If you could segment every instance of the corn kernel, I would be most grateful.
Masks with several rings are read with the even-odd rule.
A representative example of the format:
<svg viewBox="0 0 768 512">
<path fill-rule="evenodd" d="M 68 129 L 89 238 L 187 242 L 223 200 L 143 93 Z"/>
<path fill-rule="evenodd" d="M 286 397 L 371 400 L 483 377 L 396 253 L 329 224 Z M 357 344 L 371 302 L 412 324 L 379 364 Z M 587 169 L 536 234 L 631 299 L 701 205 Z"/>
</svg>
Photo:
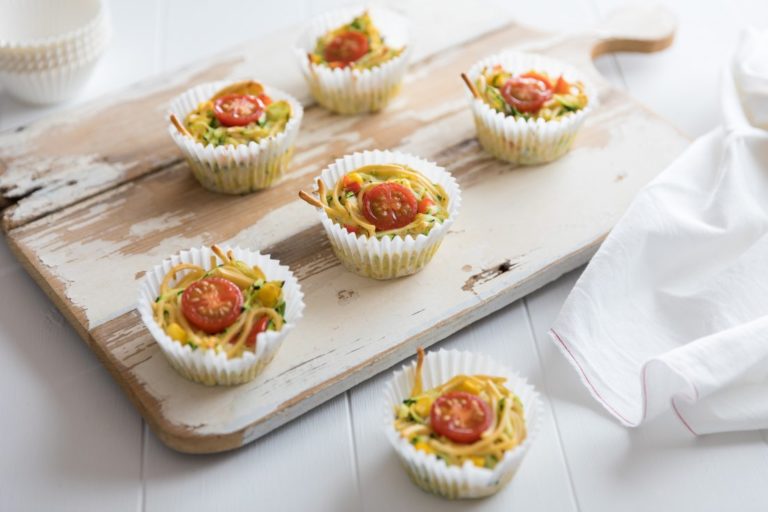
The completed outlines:
<svg viewBox="0 0 768 512">
<path fill-rule="evenodd" d="M 435 452 L 433 448 L 427 443 L 423 441 L 418 441 L 414 446 L 415 450 L 421 451 L 428 454 L 434 454 Z"/>
<path fill-rule="evenodd" d="M 281 293 L 281 287 L 275 282 L 268 282 L 262 286 L 258 293 L 258 299 L 264 307 L 274 308 L 278 303 Z"/>
<path fill-rule="evenodd" d="M 469 456 L 468 458 L 475 466 L 480 467 L 485 467 L 485 457 L 479 456 Z"/>
<path fill-rule="evenodd" d="M 173 339 L 182 343 L 183 345 L 187 340 L 187 333 L 179 324 L 174 322 L 167 326 L 165 330 L 168 335 Z"/>
</svg>

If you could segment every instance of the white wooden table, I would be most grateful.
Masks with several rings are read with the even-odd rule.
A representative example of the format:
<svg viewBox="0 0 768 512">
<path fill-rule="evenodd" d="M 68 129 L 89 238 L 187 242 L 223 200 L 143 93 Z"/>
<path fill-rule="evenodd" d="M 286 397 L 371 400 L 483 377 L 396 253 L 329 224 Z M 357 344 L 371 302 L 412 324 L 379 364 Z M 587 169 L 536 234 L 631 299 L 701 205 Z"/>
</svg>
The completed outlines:
<svg viewBox="0 0 768 512">
<path fill-rule="evenodd" d="M 751 432 L 695 438 L 670 414 L 634 431 L 622 427 L 595 402 L 545 334 L 579 273 L 574 273 L 445 340 L 438 346 L 483 351 L 527 375 L 544 394 L 546 410 L 544 429 L 512 485 L 493 498 L 478 502 L 448 502 L 421 492 L 409 482 L 381 433 L 381 392 L 390 372 L 379 375 L 237 452 L 210 456 L 187 456 L 170 451 L 154 437 L 101 365 L 14 259 L 3 240 L 0 244 L 0 286 L 3 296 L 0 319 L 0 510 L 144 511 L 185 510 L 387 511 L 396 510 L 554 510 L 558 511 L 669 510 L 768 510 L 768 432 Z M 111 7 L 116 35 L 111 49 L 79 103 L 213 53 L 253 36 L 257 30 L 276 31 L 343 2 L 307 0 L 205 2 L 186 0 L 112 0 Z M 717 76 L 744 24 L 768 24 L 768 3 L 754 0 L 667 1 L 680 20 L 677 43 L 664 53 L 645 56 L 632 55 L 605 58 L 597 64 L 606 76 L 695 137 L 719 123 Z M 534 25 L 571 30 L 592 25 L 616 3 L 610 0 L 540 0 L 526 3 L 521 14 L 509 10 L 523 3 L 498 1 L 500 13 Z M 41 109 L 18 104 L 0 90 L 0 128 L 10 129 L 64 107 Z M 235 15 L 215 14 L 219 4 Z"/>
</svg>

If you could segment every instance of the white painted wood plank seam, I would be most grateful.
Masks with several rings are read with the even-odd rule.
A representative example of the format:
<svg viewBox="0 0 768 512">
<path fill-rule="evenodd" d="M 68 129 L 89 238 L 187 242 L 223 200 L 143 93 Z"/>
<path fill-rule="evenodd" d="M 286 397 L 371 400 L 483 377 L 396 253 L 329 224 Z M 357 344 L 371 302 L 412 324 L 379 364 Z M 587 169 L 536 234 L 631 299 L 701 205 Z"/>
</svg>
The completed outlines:
<svg viewBox="0 0 768 512">
<path fill-rule="evenodd" d="M 581 511 L 581 509 L 572 474 L 572 467 L 570 463 L 566 452 L 564 448 L 562 436 L 556 408 L 550 399 L 548 391 L 549 383 L 546 366 L 543 361 L 539 348 L 540 341 L 537 336 L 534 328 L 530 312 L 528 299 L 524 298 L 522 301 L 531 342 L 533 343 L 535 352 L 542 375 L 542 379 L 545 389 L 540 390 L 543 400 L 549 402 L 549 408 L 552 414 L 557 436 L 557 441 L 559 450 L 566 469 L 572 502 L 575 510 Z M 552 288 L 550 288 L 550 292 L 546 294 L 555 301 L 559 299 L 558 295 L 552 292 Z"/>
<path fill-rule="evenodd" d="M 359 507 L 359 510 L 363 510 L 363 506 L 364 502 L 362 492 L 360 473 L 359 460 L 357 449 L 357 444 L 355 440 L 354 419 L 354 415 L 352 411 L 351 396 L 350 397 L 351 390 L 344 391 L 345 411 L 348 428 L 348 439 L 350 447 L 349 451 L 352 461 L 355 478 L 356 492 Z"/>
</svg>

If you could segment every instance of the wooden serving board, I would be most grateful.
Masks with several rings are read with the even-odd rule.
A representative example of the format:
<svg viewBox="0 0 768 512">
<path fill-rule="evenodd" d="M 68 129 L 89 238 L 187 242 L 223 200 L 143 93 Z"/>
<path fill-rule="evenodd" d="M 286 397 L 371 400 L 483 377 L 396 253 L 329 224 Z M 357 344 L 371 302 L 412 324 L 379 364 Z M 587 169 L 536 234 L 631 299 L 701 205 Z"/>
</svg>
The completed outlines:
<svg viewBox="0 0 768 512">
<path fill-rule="evenodd" d="M 590 59 L 610 51 L 656 51 L 671 43 L 675 21 L 663 10 L 620 11 L 589 32 L 567 35 L 547 33 L 504 21 L 493 8 L 469 11 L 437 1 L 402 3 L 413 22 L 416 54 L 401 95 L 381 114 L 345 117 L 331 114 L 308 102 L 290 174 L 272 189 L 239 198 L 211 193 L 198 186 L 166 131 L 165 110 L 170 98 L 194 84 L 211 79 L 256 77 L 309 99 L 291 52 L 297 30 L 240 47 L 215 59 L 0 137 L 0 188 L 4 209 L 2 220 L 8 241 L 20 260 L 103 362 L 156 433 L 167 445 L 184 452 L 216 452 L 240 447 L 393 364 L 511 302 L 587 261 L 638 190 L 688 146 L 686 136 L 599 77 Z M 184 380 L 171 369 L 134 310 L 138 282 L 145 270 L 178 250 L 215 242 L 261 249 L 291 266 L 306 293 L 306 316 L 264 373 L 252 383 L 232 388 L 203 386 Z M 433 261 L 419 274 L 389 283 L 361 278 L 344 270 L 332 253 L 314 210 L 297 199 L 297 190 L 310 187 L 314 176 L 336 157 L 356 150 L 398 148 L 445 165 L 461 182 L 464 203 L 458 219 Z M 568 156 L 550 165 L 515 169 L 486 155 L 478 145 L 459 73 L 481 57 L 508 47 L 540 52 L 575 64 L 595 82 L 600 100 Z"/>
</svg>

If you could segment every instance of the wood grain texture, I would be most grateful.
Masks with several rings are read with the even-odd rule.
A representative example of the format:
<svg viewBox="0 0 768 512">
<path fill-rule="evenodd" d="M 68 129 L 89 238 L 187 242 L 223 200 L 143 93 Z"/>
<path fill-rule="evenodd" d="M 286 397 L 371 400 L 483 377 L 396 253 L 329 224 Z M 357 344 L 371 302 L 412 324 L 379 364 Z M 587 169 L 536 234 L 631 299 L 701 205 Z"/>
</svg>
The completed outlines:
<svg viewBox="0 0 768 512">
<path fill-rule="evenodd" d="M 305 103 L 311 100 L 296 63 L 293 48 L 300 32 L 300 27 L 293 27 L 223 52 L 214 57 L 127 89 L 72 111 L 66 111 L 27 126 L 21 126 L 0 138 L 0 208 L 4 208 L 1 226 L 6 230 L 16 227 L 181 161 L 181 156 L 166 134 L 166 115 L 169 100 L 192 85 L 211 80 L 252 78 L 256 77 L 292 94 Z M 422 30 L 413 33 L 414 58 L 420 60 L 499 26 L 507 20 L 506 16 L 493 17 L 481 10 L 468 12 L 457 3 L 444 4 L 437 9 L 438 2 L 411 2 L 396 0 L 391 7 L 402 11 L 419 26 L 447 27 L 448 31 Z"/>
<path fill-rule="evenodd" d="M 407 78 L 402 95 L 383 114 L 340 118 L 313 106 L 307 108 L 292 168 L 284 181 L 268 191 L 237 198 L 212 194 L 198 186 L 183 163 L 175 163 L 176 154 L 159 119 L 168 97 L 192 82 L 216 76 L 241 74 L 245 56 L 196 67 L 169 82 L 133 92 L 132 108 L 121 110 L 130 144 L 102 146 L 104 152 L 68 165 L 74 155 L 46 155 L 44 186 L 7 211 L 8 240 L 21 261 L 109 369 L 159 437 L 176 450 L 211 453 L 243 445 L 413 353 L 416 346 L 430 344 L 509 303 L 586 261 L 637 191 L 685 147 L 688 141 L 668 124 L 604 81 L 590 65 L 594 49 L 612 40 L 658 44 L 656 25 L 634 27 L 631 37 L 618 37 L 616 31 L 567 36 L 549 34 L 510 24 L 487 33 L 487 25 L 465 43 L 454 47 L 432 46 L 440 54 L 421 54 Z M 207 388 L 184 380 L 172 371 L 133 311 L 138 281 L 143 271 L 177 250 L 217 242 L 260 248 L 290 265 L 302 282 L 308 313 L 274 361 L 256 381 L 236 388 Z M 437 161 L 456 175 L 463 188 L 464 209 L 434 261 L 422 273 L 386 284 L 360 278 L 343 270 L 331 253 L 313 211 L 294 198 L 333 157 L 365 148 L 399 148 Z M 458 74 L 479 58 L 507 46 L 549 54 L 579 66 L 597 86 L 600 106 L 587 122 L 570 155 L 548 166 L 514 169 L 489 157 L 479 148 Z M 251 45 L 249 59 L 262 64 L 280 56 L 281 37 L 273 45 Z M 121 169 L 103 172 L 109 179 L 88 181 L 95 162 Z M 76 177 L 77 194 L 61 193 L 61 174 Z M 0 147 L 40 147 L 41 142 L 18 142 L 18 133 L 0 143 Z M 118 101 L 89 107 L 93 115 L 125 107 Z M 6 190 L 29 190 L 30 181 L 5 178 Z M 68 124 L 69 133 L 83 135 L 87 121 Z M 38 126 L 23 137 L 41 137 L 45 127 Z M 16 166 L 32 156 L 10 158 Z M 370 311 L 384 311 L 388 314 L 371 316 Z M 348 319 L 366 319 L 350 326 Z"/>
</svg>

